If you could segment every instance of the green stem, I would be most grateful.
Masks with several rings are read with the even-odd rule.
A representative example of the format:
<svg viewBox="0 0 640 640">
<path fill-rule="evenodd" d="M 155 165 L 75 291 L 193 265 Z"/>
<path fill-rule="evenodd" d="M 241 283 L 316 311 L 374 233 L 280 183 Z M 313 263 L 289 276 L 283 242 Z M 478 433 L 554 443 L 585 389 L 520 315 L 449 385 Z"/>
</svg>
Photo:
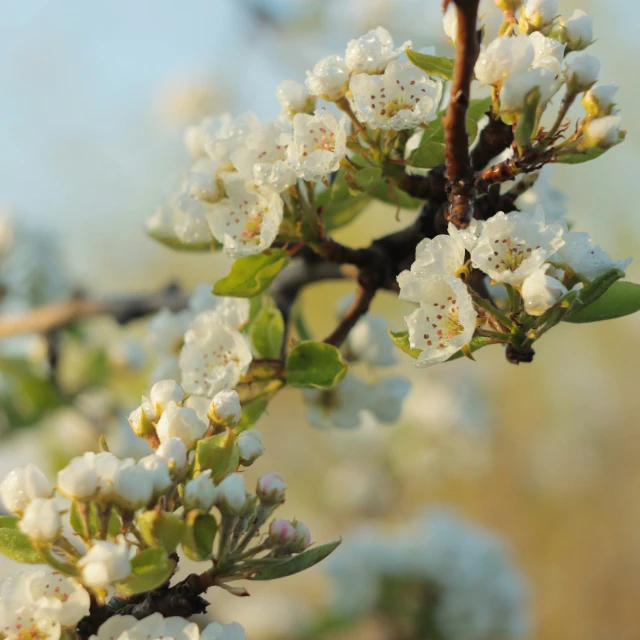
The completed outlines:
<svg viewBox="0 0 640 640">
<path fill-rule="evenodd" d="M 561 126 L 563 121 L 576 98 L 578 94 L 568 89 L 567 90 L 563 98 L 555 121 L 551 128 L 539 145 L 540 150 L 544 150 L 549 145 Z"/>
<path fill-rule="evenodd" d="M 477 295 L 472 295 L 473 300 L 476 305 L 484 309 L 496 318 L 506 327 L 513 331 L 516 329 L 516 325 L 508 316 L 491 304 L 490 301 Z"/>
</svg>

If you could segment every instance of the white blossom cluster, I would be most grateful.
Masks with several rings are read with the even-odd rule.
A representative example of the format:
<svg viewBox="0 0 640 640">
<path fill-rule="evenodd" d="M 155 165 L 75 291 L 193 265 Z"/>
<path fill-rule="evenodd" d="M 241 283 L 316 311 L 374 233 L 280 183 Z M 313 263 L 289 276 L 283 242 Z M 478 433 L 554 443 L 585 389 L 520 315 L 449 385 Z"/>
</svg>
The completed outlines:
<svg viewBox="0 0 640 640">
<path fill-rule="evenodd" d="M 335 582 L 335 590 L 332 595 L 333 608 L 340 616 L 357 617 L 377 610 L 389 615 L 389 610 L 380 599 L 384 597 L 383 585 L 398 590 L 398 596 L 410 598 L 411 590 L 417 586 L 430 587 L 433 592 L 433 611 L 421 604 L 420 615 L 431 616 L 441 637 L 447 640 L 491 640 L 495 638 L 515 639 L 524 637 L 528 630 L 527 588 L 522 577 L 512 565 L 508 550 L 500 539 L 448 509 L 434 506 L 413 521 L 389 531 L 367 529 L 358 531 L 346 539 L 342 547 L 327 563 L 327 569 Z"/>
<path fill-rule="evenodd" d="M 450 225 L 449 234 L 422 241 L 417 247 L 415 260 L 411 268 L 398 276 L 401 298 L 421 305 L 406 318 L 411 347 L 422 350 L 417 362 L 418 366 L 428 366 L 445 361 L 471 341 L 479 321 L 478 311 L 467 285 L 458 277 L 468 252 L 471 265 L 485 273 L 492 283 L 515 288 L 523 298 L 525 312 L 531 316 L 539 316 L 561 301 L 568 291 L 562 281 L 576 274 L 589 281 L 613 267 L 624 271 L 632 259 L 614 260 L 598 246 L 594 246 L 588 233 L 568 231 L 563 222 L 548 222 L 542 208 L 533 213 L 526 212 L 499 213 L 486 222 L 474 221 L 467 230 L 461 231 Z"/>
</svg>

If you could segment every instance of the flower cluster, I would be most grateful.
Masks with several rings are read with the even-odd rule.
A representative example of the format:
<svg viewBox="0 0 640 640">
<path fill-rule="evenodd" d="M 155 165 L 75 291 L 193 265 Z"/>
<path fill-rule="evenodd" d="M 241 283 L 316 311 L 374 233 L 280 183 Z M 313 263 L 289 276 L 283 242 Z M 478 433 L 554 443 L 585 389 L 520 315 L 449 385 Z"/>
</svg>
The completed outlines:
<svg viewBox="0 0 640 640">
<path fill-rule="evenodd" d="M 501 540 L 448 509 L 433 507 L 412 521 L 389 531 L 364 530 L 356 532 L 346 539 L 342 549 L 327 562 L 327 569 L 336 583 L 332 599 L 334 612 L 353 619 L 375 610 L 393 620 L 393 612 L 384 602 L 385 594 L 393 593 L 408 603 L 414 601 L 410 594 L 415 593 L 415 602 L 421 603 L 414 613 L 417 628 L 436 628 L 437 636 L 449 639 L 488 640 L 498 637 L 512 639 L 523 637 L 529 625 L 527 611 L 527 589 L 523 579 L 513 566 L 507 549 Z"/>
</svg>

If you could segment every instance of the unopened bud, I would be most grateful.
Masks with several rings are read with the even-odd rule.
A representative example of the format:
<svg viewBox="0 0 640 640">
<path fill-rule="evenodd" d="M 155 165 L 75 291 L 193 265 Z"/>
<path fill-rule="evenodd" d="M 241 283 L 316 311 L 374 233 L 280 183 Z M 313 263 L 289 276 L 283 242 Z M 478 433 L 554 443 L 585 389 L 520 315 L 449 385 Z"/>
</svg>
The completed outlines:
<svg viewBox="0 0 640 640">
<path fill-rule="evenodd" d="M 615 99 L 615 95 L 618 89 L 617 84 L 609 83 L 611 84 L 598 85 L 591 88 L 583 97 L 582 102 L 588 117 L 593 118 L 611 115 L 614 113 L 614 108 L 616 104 Z"/>
<path fill-rule="evenodd" d="M 37 541 L 50 542 L 58 538 L 62 529 L 62 522 L 58 508 L 54 499 L 37 498 L 30 503 L 25 510 L 23 516 L 18 525 L 20 530 L 26 535 Z"/>
<path fill-rule="evenodd" d="M 262 437 L 259 431 L 255 429 L 252 429 L 241 432 L 237 438 L 237 443 L 240 454 L 240 462 L 245 466 L 249 466 L 256 460 L 263 455 L 265 451 Z"/>
<path fill-rule="evenodd" d="M 149 400 L 153 408 L 155 416 L 159 417 L 170 403 L 181 403 L 184 399 L 185 393 L 181 386 L 174 380 L 169 379 L 156 382 L 151 388 L 149 395 Z"/>
<path fill-rule="evenodd" d="M 32 464 L 29 464 L 25 467 L 17 468 L 10 471 L 0 484 L 0 498 L 5 507 L 10 511 L 17 514 L 22 513 L 33 500 L 37 498 L 48 498 L 52 495 L 53 488 L 47 478 L 39 468 Z"/>
<path fill-rule="evenodd" d="M 598 58 L 589 54 L 582 54 L 580 55 L 572 56 L 565 71 L 565 76 L 569 90 L 575 93 L 586 91 L 594 85 L 598 78 L 600 67 L 600 62 Z"/>
<path fill-rule="evenodd" d="M 239 422 L 241 415 L 241 407 L 238 394 L 233 390 L 223 390 L 216 394 L 212 401 L 207 415 L 211 421 L 218 425 L 232 427 Z"/>
<path fill-rule="evenodd" d="M 285 519 L 280 518 L 271 522 L 269 529 L 269 542 L 275 547 L 284 547 L 293 543 L 296 538 L 296 531 L 293 525 Z"/>
<path fill-rule="evenodd" d="M 622 132 L 620 131 L 621 121 L 621 116 L 610 115 L 592 120 L 586 124 L 583 130 L 584 143 L 587 148 L 599 147 L 605 149 L 607 149 L 619 143 L 622 138 Z"/>
<path fill-rule="evenodd" d="M 188 407 L 180 407 L 175 402 L 171 401 L 164 410 L 156 426 L 157 435 L 162 443 L 173 438 L 178 438 L 183 441 L 188 449 L 192 448 L 196 443 L 207 432 L 207 426 L 204 422 L 200 420 L 196 412 L 192 409 Z"/>
<path fill-rule="evenodd" d="M 130 462 L 126 461 L 122 464 L 115 473 L 113 479 L 113 495 L 121 505 L 127 509 L 136 510 L 147 505 L 151 499 L 153 494 L 153 483 L 151 475 L 144 467 L 136 465 L 132 459 Z"/>
<path fill-rule="evenodd" d="M 147 413 L 142 406 L 140 406 L 129 414 L 128 421 L 134 434 L 140 437 L 145 438 L 152 435 L 155 435 L 155 428 Z"/>
<path fill-rule="evenodd" d="M 283 477 L 280 474 L 269 472 L 260 477 L 257 483 L 256 493 L 262 502 L 270 504 L 279 504 L 285 501 L 286 484 Z"/>
<path fill-rule="evenodd" d="M 216 498 L 216 488 L 211 478 L 211 470 L 206 470 L 199 475 L 194 479 L 189 481 L 185 486 L 184 501 L 186 510 L 198 509 L 206 512 L 210 510 L 214 503 Z"/>
<path fill-rule="evenodd" d="M 558 14 L 557 0 L 528 0 L 521 17 L 521 29 L 527 31 L 543 29 L 551 24 Z M 525 29 L 522 27 L 529 27 Z"/>
<path fill-rule="evenodd" d="M 319 61 L 315 66 L 312 72 L 307 71 L 307 78 L 306 83 L 310 93 L 327 101 L 337 101 L 344 97 L 348 89 L 349 81 L 349 70 L 344 60 L 339 56 L 335 55 L 331 55 Z"/>
<path fill-rule="evenodd" d="M 557 303 L 567 292 L 566 287 L 556 279 L 547 275 L 548 266 L 539 269 L 526 278 L 523 283 L 521 292 L 523 298 L 525 311 L 530 315 L 535 316 L 540 316 Z"/>
<path fill-rule="evenodd" d="M 298 553 L 304 551 L 310 545 L 311 539 L 311 533 L 309 528 L 303 521 L 294 520 L 293 525 L 295 532 L 295 537 L 291 549 L 293 552 Z"/>
<path fill-rule="evenodd" d="M 160 444 L 156 451 L 156 455 L 164 459 L 168 464 L 170 469 L 174 468 L 178 471 L 183 470 L 187 463 L 187 449 L 184 443 L 179 438 L 172 438 Z"/>
<path fill-rule="evenodd" d="M 276 96 L 282 107 L 282 112 L 284 116 L 291 118 L 298 113 L 305 113 L 312 114 L 315 109 L 316 101 L 315 97 L 310 94 L 306 86 L 299 82 L 289 79 L 281 81 L 277 86 L 276 91 Z"/>
<path fill-rule="evenodd" d="M 506 12 L 515 12 L 523 5 L 523 0 L 495 0 L 496 5 L 501 11 Z"/>
<path fill-rule="evenodd" d="M 564 36 L 569 49 L 575 51 L 586 49 L 593 41 L 593 18 L 580 9 L 576 9 L 573 13 L 570 18 L 565 21 L 563 25 L 564 29 Z"/>
<path fill-rule="evenodd" d="M 221 512 L 233 515 L 239 515 L 243 509 L 246 502 L 246 495 L 244 477 L 239 474 L 235 473 L 228 476 L 217 486 L 216 497 L 216 505 L 220 508 Z"/>
</svg>

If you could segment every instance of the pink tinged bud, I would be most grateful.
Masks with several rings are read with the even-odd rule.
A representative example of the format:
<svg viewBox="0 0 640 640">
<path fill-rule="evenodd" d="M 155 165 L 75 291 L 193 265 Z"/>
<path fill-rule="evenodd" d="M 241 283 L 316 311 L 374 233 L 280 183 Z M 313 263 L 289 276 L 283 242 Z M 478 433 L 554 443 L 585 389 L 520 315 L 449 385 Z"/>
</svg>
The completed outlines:
<svg viewBox="0 0 640 640">
<path fill-rule="evenodd" d="M 280 518 L 271 522 L 269 529 L 269 542 L 276 547 L 283 547 L 292 544 L 296 539 L 296 531 L 293 525 L 289 521 Z"/>
<path fill-rule="evenodd" d="M 285 501 L 286 484 L 283 477 L 279 474 L 271 472 L 260 477 L 257 483 L 256 493 L 261 501 L 268 504 L 279 504 Z"/>
<path fill-rule="evenodd" d="M 216 394 L 213 399 L 210 407 L 209 414 L 214 421 L 218 424 L 231 427 L 235 425 L 239 422 L 241 415 L 241 407 L 238 394 L 233 390 L 223 390 Z"/>
<path fill-rule="evenodd" d="M 25 510 L 23 516 L 18 525 L 20 530 L 26 535 L 34 540 L 42 542 L 51 542 L 59 537 L 62 527 L 62 522 L 58 508 L 54 499 L 37 498 L 30 503 Z"/>
<path fill-rule="evenodd" d="M 310 544 L 311 540 L 311 532 L 307 525 L 303 521 L 294 520 L 293 525 L 295 532 L 295 536 L 291 550 L 297 553 L 304 551 Z"/>
<path fill-rule="evenodd" d="M 245 466 L 249 466 L 256 460 L 263 455 L 265 451 L 262 437 L 259 431 L 254 429 L 244 431 L 237 437 L 237 443 L 240 454 L 240 462 Z"/>
<path fill-rule="evenodd" d="M 33 499 L 40 498 L 50 498 L 53 489 L 49 481 L 39 468 L 32 464 L 28 464 L 27 466 L 14 469 L 7 474 L 0 485 L 0 499 L 6 508 L 13 513 L 22 513 Z"/>
<path fill-rule="evenodd" d="M 161 380 L 153 385 L 150 390 L 149 399 L 156 416 L 160 416 L 170 403 L 179 403 L 183 401 L 185 393 L 178 383 L 173 380 Z"/>
</svg>

